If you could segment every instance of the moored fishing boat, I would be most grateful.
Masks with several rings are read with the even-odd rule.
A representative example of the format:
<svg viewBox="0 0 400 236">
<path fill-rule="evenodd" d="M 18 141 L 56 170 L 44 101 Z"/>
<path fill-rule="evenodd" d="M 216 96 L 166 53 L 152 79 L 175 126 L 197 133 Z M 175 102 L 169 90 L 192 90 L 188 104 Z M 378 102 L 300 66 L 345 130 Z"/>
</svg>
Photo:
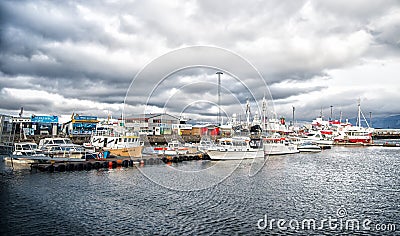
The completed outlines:
<svg viewBox="0 0 400 236">
<path fill-rule="evenodd" d="M 40 140 L 39 143 L 39 148 L 42 150 L 44 154 L 50 157 L 57 158 L 76 158 L 81 159 L 87 152 L 81 145 L 73 144 L 71 140 L 68 138 L 62 138 L 56 137 L 58 138 L 45 138 Z"/>
<path fill-rule="evenodd" d="M 10 156 L 4 158 L 4 161 L 8 162 L 12 162 L 22 164 L 28 164 L 35 163 L 39 160 L 35 159 L 39 157 L 41 158 L 45 157 L 45 156 L 42 151 L 43 150 L 38 149 L 38 145 L 36 143 L 30 142 L 17 142 L 19 143 L 14 143 L 13 150 L 14 150 Z"/>
<path fill-rule="evenodd" d="M 211 160 L 239 160 L 246 159 L 263 158 L 264 156 L 263 144 L 261 139 L 251 139 L 248 137 L 233 137 L 231 138 L 222 138 L 218 140 L 217 146 L 216 150 L 209 150 L 205 152 L 209 155 Z"/>
<path fill-rule="evenodd" d="M 197 150 L 201 152 L 214 151 L 218 150 L 217 149 L 217 145 L 212 141 L 210 137 L 205 136 L 203 137 L 202 137 L 198 146 L 197 145 Z"/>
<path fill-rule="evenodd" d="M 373 131 L 369 129 L 361 127 L 351 127 L 344 130 L 339 130 L 339 135 L 334 138 L 335 143 L 363 143 L 361 144 L 368 143 L 373 143 L 372 134 Z"/>
<path fill-rule="evenodd" d="M 174 139 L 169 142 L 168 143 L 166 147 L 154 147 L 154 150 L 157 154 L 162 155 L 167 155 L 171 156 L 176 155 L 180 155 L 189 154 L 189 148 L 184 146 L 179 140 Z"/>
<path fill-rule="evenodd" d="M 303 143 L 299 145 L 298 145 L 297 149 L 301 152 L 321 152 L 321 147 L 314 143 L 309 142 L 305 142 Z"/>
<path fill-rule="evenodd" d="M 333 131 L 331 130 L 316 130 L 318 131 L 313 131 L 309 133 L 308 133 L 306 137 L 302 138 L 302 142 L 311 142 L 320 145 L 328 146 L 334 144 L 333 135 Z"/>
<path fill-rule="evenodd" d="M 265 155 L 278 155 L 291 154 L 298 153 L 299 151 L 296 145 L 292 143 L 287 139 L 283 137 L 279 137 L 275 136 L 274 137 L 270 137 L 266 138 L 263 139 L 263 143 Z"/>
<path fill-rule="evenodd" d="M 358 103 L 358 115 L 357 119 L 356 126 L 352 126 L 350 123 L 340 124 L 339 123 L 338 134 L 334 139 L 334 143 L 351 143 L 368 144 L 373 143 L 372 134 L 374 130 L 373 128 L 369 127 L 369 125 L 364 116 L 361 110 L 360 100 Z M 364 127 L 361 125 L 362 117 L 365 122 L 367 126 L 368 127 Z"/>
<path fill-rule="evenodd" d="M 96 129 L 92 134 L 90 141 L 90 146 L 94 147 L 98 150 L 109 151 L 110 155 L 120 156 L 127 157 L 142 157 L 143 144 L 140 140 L 139 136 L 132 133 L 125 133 L 117 132 L 113 129 L 109 128 L 104 129 Z"/>
</svg>

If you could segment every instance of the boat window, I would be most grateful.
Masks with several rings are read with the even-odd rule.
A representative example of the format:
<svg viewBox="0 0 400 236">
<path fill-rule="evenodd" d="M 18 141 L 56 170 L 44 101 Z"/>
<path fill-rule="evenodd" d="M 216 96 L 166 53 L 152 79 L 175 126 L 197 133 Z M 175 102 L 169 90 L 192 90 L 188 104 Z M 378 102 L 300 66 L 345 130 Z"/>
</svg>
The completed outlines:
<svg viewBox="0 0 400 236">
<path fill-rule="evenodd" d="M 62 140 L 53 140 L 54 144 L 64 144 L 64 141 Z"/>
<path fill-rule="evenodd" d="M 69 139 L 64 139 L 64 142 L 67 144 L 72 144 L 72 141 Z"/>
<path fill-rule="evenodd" d="M 127 142 L 127 138 L 124 138 L 124 142 Z"/>
<path fill-rule="evenodd" d="M 118 141 L 121 142 L 122 142 L 122 138 L 119 138 Z"/>
</svg>

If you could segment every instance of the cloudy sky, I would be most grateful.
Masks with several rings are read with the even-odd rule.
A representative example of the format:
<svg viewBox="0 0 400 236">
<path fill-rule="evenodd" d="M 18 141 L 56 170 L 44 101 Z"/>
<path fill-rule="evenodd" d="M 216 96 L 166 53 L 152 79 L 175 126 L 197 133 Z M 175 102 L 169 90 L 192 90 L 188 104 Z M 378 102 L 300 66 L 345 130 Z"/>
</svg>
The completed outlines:
<svg viewBox="0 0 400 236">
<path fill-rule="evenodd" d="M 238 76 L 227 69 L 222 77 L 221 108 L 225 113 L 240 113 L 249 94 L 254 95 L 256 100 L 270 93 L 269 102 L 273 99 L 275 113 L 291 118 L 292 105 L 296 107 L 296 118 L 301 119 L 310 119 L 319 115 L 322 106 L 327 118 L 332 105 L 336 118 L 341 110 L 344 117 L 354 117 L 357 109 L 357 98 L 361 99 L 364 114 L 372 112 L 374 117 L 400 114 L 400 1 L 343 0 L 329 1 L 276 0 L 262 1 L 213 1 L 209 0 L 187 1 L 4 1 L 0 3 L 1 30 L 0 47 L 0 113 L 17 115 L 21 106 L 25 109 L 24 115 L 69 115 L 73 112 L 88 115 L 106 116 L 109 112 L 116 118 L 123 112 L 125 100 L 132 114 L 143 112 L 143 104 L 147 104 L 150 112 L 163 111 L 182 114 L 199 119 L 210 119 L 217 114 L 216 68 L 190 68 L 173 73 L 165 78 L 165 74 L 153 70 L 132 83 L 135 76 L 160 57 L 173 51 L 196 45 L 205 45 L 226 50 L 242 57 L 253 65 L 260 73 L 268 89 L 255 82 L 254 73 Z M 230 64 L 229 57 L 224 63 Z"/>
</svg>

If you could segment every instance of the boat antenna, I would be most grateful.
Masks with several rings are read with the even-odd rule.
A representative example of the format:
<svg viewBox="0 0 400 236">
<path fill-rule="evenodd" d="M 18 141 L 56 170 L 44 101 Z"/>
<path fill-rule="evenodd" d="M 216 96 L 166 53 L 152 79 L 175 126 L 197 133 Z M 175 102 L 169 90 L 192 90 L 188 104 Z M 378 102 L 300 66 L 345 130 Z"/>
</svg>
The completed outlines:
<svg viewBox="0 0 400 236">
<path fill-rule="evenodd" d="M 220 122 L 221 114 L 221 107 L 220 109 L 221 103 L 220 105 L 221 99 L 221 94 L 220 96 L 221 88 L 221 74 L 223 74 L 223 73 L 219 71 L 215 73 L 218 75 L 218 119 L 217 124 L 221 123 Z"/>
<path fill-rule="evenodd" d="M 249 98 L 247 98 L 246 105 L 246 111 L 247 125 L 249 128 L 250 120 L 250 105 Z"/>
</svg>

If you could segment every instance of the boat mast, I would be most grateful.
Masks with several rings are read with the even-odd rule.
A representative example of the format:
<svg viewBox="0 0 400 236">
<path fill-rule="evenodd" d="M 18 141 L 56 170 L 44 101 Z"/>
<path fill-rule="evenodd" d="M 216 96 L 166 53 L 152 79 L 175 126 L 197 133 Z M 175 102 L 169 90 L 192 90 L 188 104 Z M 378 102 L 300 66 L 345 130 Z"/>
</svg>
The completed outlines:
<svg viewBox="0 0 400 236">
<path fill-rule="evenodd" d="M 262 117 L 262 122 L 263 120 L 262 128 L 264 132 L 266 127 L 266 125 L 265 127 L 266 121 L 266 112 L 267 106 L 265 96 L 263 97 L 262 106 L 262 112 L 263 110 Z"/>
<path fill-rule="evenodd" d="M 361 127 L 361 118 L 363 118 L 367 126 L 367 128 L 370 128 L 370 126 L 362 111 L 361 110 L 360 99 L 358 99 L 358 116 L 356 126 Z"/>
<path fill-rule="evenodd" d="M 249 98 L 247 98 L 246 107 L 246 113 L 247 123 L 247 127 L 250 128 L 249 125 L 250 127 L 250 107 Z"/>
<path fill-rule="evenodd" d="M 220 123 L 221 113 L 221 107 L 220 109 L 221 103 L 220 105 L 221 99 L 221 94 L 220 96 L 221 88 L 221 77 L 220 79 L 221 74 L 224 74 L 221 72 L 216 72 L 216 73 L 218 76 L 218 119 L 217 124 L 221 124 L 223 123 Z"/>
<path fill-rule="evenodd" d="M 360 97 L 358 100 L 358 115 L 357 119 L 356 126 L 361 127 L 361 112 L 360 101 Z"/>
</svg>

